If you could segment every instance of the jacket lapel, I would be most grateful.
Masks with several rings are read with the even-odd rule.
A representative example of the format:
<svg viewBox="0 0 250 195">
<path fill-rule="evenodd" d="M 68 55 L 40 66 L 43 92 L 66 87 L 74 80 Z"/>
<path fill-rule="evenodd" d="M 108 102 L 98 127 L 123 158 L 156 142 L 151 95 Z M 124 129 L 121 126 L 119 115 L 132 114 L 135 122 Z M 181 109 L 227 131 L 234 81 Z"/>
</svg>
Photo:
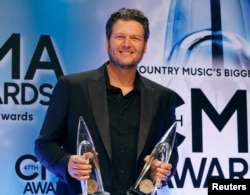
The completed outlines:
<svg viewBox="0 0 250 195">
<path fill-rule="evenodd" d="M 88 83 L 88 90 L 90 95 L 91 105 L 93 109 L 93 112 L 96 124 L 101 135 L 103 143 L 108 154 L 110 159 L 111 159 L 111 141 L 109 127 L 109 120 L 108 113 L 107 100 L 105 83 L 105 79 L 103 78 L 103 72 L 102 74 L 102 78 L 101 76 L 99 80 L 97 74 L 97 78 L 94 79 L 96 80 L 89 80 Z"/>
<path fill-rule="evenodd" d="M 148 85 L 147 84 L 143 78 L 141 76 L 141 108 L 140 125 L 138 142 L 137 155 L 137 159 L 139 158 L 146 142 L 146 140 L 148 136 L 149 131 L 152 118 L 153 109 L 154 101 L 153 103 L 154 97 L 154 88 Z"/>
</svg>

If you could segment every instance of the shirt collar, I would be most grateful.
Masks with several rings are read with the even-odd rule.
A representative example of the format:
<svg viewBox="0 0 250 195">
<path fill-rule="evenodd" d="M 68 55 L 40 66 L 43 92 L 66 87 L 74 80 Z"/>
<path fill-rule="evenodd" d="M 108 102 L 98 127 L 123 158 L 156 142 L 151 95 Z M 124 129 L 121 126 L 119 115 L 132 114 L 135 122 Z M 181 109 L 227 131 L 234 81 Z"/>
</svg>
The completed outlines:
<svg viewBox="0 0 250 195">
<path fill-rule="evenodd" d="M 138 71 L 136 71 L 136 75 L 134 83 L 134 91 L 136 91 L 140 92 L 140 75 Z M 104 70 L 104 75 L 106 84 L 106 88 L 109 89 L 111 89 L 112 85 L 111 87 L 110 82 L 107 69 L 108 68 L 108 64 L 107 62 L 106 68 Z"/>
</svg>

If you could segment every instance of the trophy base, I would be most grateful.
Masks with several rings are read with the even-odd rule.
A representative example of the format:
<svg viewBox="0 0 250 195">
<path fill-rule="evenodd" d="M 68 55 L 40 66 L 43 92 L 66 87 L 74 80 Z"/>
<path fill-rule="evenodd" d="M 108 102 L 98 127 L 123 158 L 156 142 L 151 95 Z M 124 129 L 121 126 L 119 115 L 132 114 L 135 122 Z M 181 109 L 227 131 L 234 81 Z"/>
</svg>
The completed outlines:
<svg viewBox="0 0 250 195">
<path fill-rule="evenodd" d="M 90 195 L 112 195 L 108 192 L 97 192 L 93 194 Z M 82 194 L 77 194 L 80 195 L 84 195 Z"/>
<path fill-rule="evenodd" d="M 96 192 L 94 193 L 90 195 L 112 195 L 108 192 Z"/>
<path fill-rule="evenodd" d="M 146 195 L 146 194 L 138 190 L 131 187 L 127 192 L 127 195 Z"/>
</svg>

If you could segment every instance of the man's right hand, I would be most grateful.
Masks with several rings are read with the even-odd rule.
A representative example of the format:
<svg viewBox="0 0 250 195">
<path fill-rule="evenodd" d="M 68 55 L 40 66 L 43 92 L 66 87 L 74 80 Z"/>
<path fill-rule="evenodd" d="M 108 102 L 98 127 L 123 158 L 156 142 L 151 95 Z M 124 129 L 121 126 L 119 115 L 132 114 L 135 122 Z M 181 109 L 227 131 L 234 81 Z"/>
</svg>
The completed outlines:
<svg viewBox="0 0 250 195">
<path fill-rule="evenodd" d="M 88 155 L 87 159 L 86 156 L 86 155 L 81 156 L 75 155 L 71 155 L 68 164 L 68 172 L 70 176 L 78 180 L 88 180 L 90 177 L 91 170 L 92 166 L 89 164 L 89 160 L 91 157 L 91 155 Z"/>
</svg>

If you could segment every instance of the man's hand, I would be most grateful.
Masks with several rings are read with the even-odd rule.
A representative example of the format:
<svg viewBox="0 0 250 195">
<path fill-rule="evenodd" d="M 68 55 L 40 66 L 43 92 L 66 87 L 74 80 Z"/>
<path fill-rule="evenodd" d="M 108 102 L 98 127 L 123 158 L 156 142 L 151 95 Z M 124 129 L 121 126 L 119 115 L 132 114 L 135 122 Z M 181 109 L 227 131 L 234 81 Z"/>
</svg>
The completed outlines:
<svg viewBox="0 0 250 195">
<path fill-rule="evenodd" d="M 160 161 L 156 159 L 155 160 L 154 159 L 150 168 L 150 176 L 153 181 L 157 181 L 157 179 L 160 179 L 161 181 L 165 181 L 167 180 L 169 175 L 171 175 L 172 164 Z M 144 159 L 145 162 L 148 162 L 149 158 L 149 156 L 146 156 Z M 162 184 L 162 183 L 160 182 L 157 187 L 160 188 Z"/>
<path fill-rule="evenodd" d="M 88 153 L 81 156 L 75 155 L 71 155 L 68 164 L 68 172 L 70 176 L 78 180 L 86 180 L 90 178 L 91 169 L 92 167 L 89 163 L 89 159 L 93 158 L 93 154 L 92 153 Z"/>
</svg>

